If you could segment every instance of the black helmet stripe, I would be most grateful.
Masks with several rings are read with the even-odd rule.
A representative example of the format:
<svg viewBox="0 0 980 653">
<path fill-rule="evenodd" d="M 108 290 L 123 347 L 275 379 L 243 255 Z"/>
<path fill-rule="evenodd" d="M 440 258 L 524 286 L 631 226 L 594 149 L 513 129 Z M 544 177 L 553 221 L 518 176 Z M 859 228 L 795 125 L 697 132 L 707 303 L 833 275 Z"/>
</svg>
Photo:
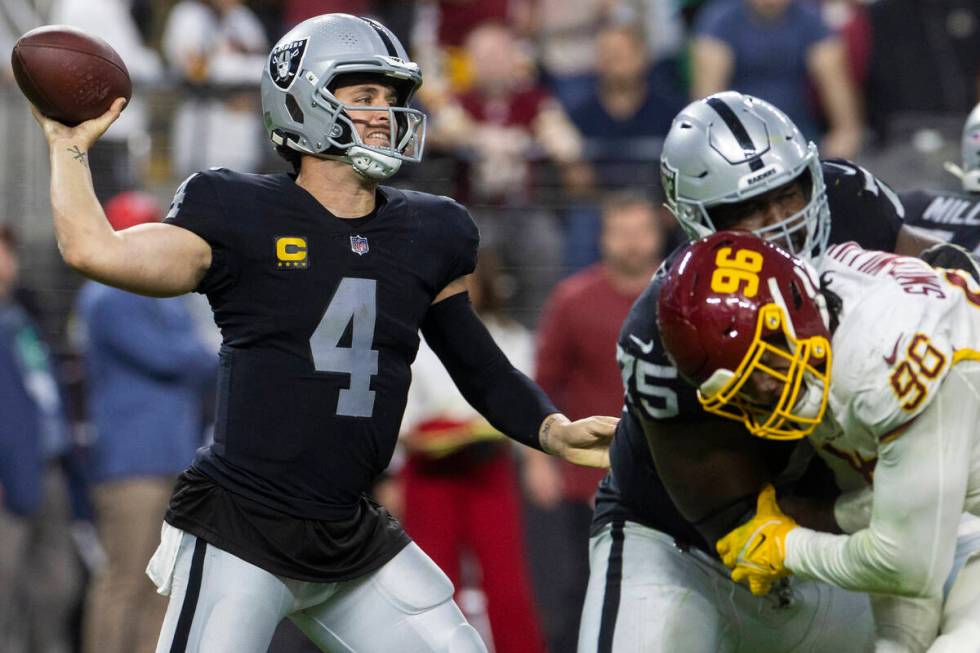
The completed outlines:
<svg viewBox="0 0 980 653">
<path fill-rule="evenodd" d="M 765 166 L 758 154 L 756 147 L 741 121 L 728 104 L 718 97 L 710 97 L 705 102 L 721 117 L 734 136 L 744 152 L 751 170 L 756 171 Z"/>
<path fill-rule="evenodd" d="M 377 33 L 381 39 L 390 57 L 398 58 L 398 54 L 396 48 L 383 27 L 375 21 L 369 18 L 359 17 L 370 25 Z"/>
</svg>

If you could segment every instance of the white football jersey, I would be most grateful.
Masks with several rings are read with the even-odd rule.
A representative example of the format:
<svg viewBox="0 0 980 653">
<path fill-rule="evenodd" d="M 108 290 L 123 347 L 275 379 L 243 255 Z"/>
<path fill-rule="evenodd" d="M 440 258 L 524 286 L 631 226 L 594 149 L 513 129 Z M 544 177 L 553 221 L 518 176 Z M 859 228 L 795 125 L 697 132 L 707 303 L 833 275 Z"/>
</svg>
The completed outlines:
<svg viewBox="0 0 980 653">
<path fill-rule="evenodd" d="M 844 301 L 839 325 L 832 337 L 833 363 L 827 417 L 812 435 L 814 444 L 844 459 L 870 479 L 879 444 L 886 441 L 927 407 L 953 364 L 964 359 L 980 360 L 980 289 L 971 278 L 960 272 L 935 269 L 919 259 L 863 249 L 851 242 L 832 246 L 821 259 L 818 270 L 829 289 Z"/>
<path fill-rule="evenodd" d="M 908 597 L 912 600 L 893 598 L 881 609 L 898 609 L 892 617 L 876 613 L 876 618 L 907 624 L 896 630 L 923 650 L 935 639 L 935 650 L 973 650 L 980 615 L 960 606 L 974 606 L 980 593 L 980 576 L 972 565 L 958 575 L 948 595 L 943 590 L 957 569 L 957 530 L 964 522 L 964 513 L 980 514 L 980 286 L 962 272 L 934 269 L 918 259 L 864 250 L 851 242 L 831 247 L 818 264 L 822 282 L 843 301 L 838 325 L 832 336 L 832 369 L 826 417 L 810 437 L 842 481 L 847 466 L 857 470 L 874 487 L 865 526 L 856 525 L 851 535 L 835 535 L 797 526 L 785 536 L 785 567 L 796 575 L 821 580 L 849 590 Z M 967 555 L 974 555 L 977 544 L 963 541 Z M 910 605 L 918 610 L 913 619 L 901 614 Z M 844 490 L 858 489 L 852 474 L 851 484 L 841 484 Z"/>
</svg>

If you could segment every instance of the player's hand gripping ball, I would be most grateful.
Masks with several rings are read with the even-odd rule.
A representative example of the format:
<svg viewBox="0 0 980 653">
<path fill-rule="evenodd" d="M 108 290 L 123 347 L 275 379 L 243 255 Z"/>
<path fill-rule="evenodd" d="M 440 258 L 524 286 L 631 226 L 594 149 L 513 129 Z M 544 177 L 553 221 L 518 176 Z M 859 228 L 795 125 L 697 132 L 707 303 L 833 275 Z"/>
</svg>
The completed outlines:
<svg viewBox="0 0 980 653">
<path fill-rule="evenodd" d="M 14 75 L 19 87 L 27 98 L 43 115 L 71 127 L 104 114 L 116 98 L 123 97 L 128 101 L 132 93 L 132 85 L 126 65 L 112 47 L 101 38 L 72 27 L 61 25 L 48 25 L 29 31 L 19 38 L 12 51 L 11 62 Z"/>
</svg>

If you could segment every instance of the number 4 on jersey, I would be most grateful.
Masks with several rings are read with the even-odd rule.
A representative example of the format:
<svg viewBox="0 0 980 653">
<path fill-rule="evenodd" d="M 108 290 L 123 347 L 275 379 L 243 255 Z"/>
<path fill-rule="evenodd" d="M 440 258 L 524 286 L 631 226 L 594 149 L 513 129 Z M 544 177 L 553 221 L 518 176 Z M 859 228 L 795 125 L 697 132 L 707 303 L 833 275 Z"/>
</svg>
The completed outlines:
<svg viewBox="0 0 980 653">
<path fill-rule="evenodd" d="M 376 318 L 376 280 L 359 278 L 343 278 L 310 340 L 315 371 L 350 374 L 350 386 L 339 391 L 336 414 L 340 416 L 371 417 L 376 393 L 370 389 L 371 377 L 378 373 L 378 351 L 372 348 Z M 352 321 L 351 347 L 338 347 L 343 335 Z"/>
</svg>

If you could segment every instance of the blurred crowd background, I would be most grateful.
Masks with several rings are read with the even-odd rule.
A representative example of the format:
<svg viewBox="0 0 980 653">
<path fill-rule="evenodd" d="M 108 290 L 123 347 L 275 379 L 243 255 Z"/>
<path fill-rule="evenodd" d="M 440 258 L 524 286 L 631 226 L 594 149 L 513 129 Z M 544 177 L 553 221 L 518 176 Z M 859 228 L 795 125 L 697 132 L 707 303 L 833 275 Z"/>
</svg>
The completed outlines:
<svg viewBox="0 0 980 653">
<path fill-rule="evenodd" d="M 473 300 L 513 361 L 536 378 L 570 417 L 619 413 L 622 394 L 614 353 L 619 324 L 664 254 L 683 238 L 662 206 L 657 157 L 673 116 L 691 99 L 730 87 L 771 101 L 784 110 L 827 157 L 849 157 L 897 189 L 960 187 L 942 164 L 959 160 L 959 133 L 980 86 L 980 0 L 4 0 L 0 5 L 0 49 L 8 53 L 19 35 L 41 24 L 65 23 L 101 35 L 121 54 L 134 81 L 133 101 L 89 155 L 97 192 L 115 228 L 161 219 L 177 185 L 193 171 L 215 165 L 256 172 L 285 171 L 262 130 L 257 83 L 270 48 L 290 27 L 313 15 L 337 11 L 375 17 L 397 33 L 425 74 L 418 103 L 430 117 L 424 162 L 403 168 L 392 184 L 455 197 L 470 209 L 481 229 L 483 249 Z M 201 297 L 149 301 L 86 282 L 60 262 L 51 227 L 46 146 L 14 82 L 6 55 L 0 58 L 0 631 L 0 650 L 11 653 L 151 651 L 165 604 L 141 572 L 154 547 L 172 481 L 208 435 L 218 338 Z M 546 457 L 513 450 L 457 397 L 440 365 L 421 351 L 400 453 L 388 477 L 379 480 L 377 496 L 402 517 L 409 532 L 456 581 L 460 603 L 497 651 L 573 651 L 587 567 L 588 523 L 597 473 L 559 466 Z M 272 650 L 305 651 L 310 646 L 284 627 Z"/>
</svg>

